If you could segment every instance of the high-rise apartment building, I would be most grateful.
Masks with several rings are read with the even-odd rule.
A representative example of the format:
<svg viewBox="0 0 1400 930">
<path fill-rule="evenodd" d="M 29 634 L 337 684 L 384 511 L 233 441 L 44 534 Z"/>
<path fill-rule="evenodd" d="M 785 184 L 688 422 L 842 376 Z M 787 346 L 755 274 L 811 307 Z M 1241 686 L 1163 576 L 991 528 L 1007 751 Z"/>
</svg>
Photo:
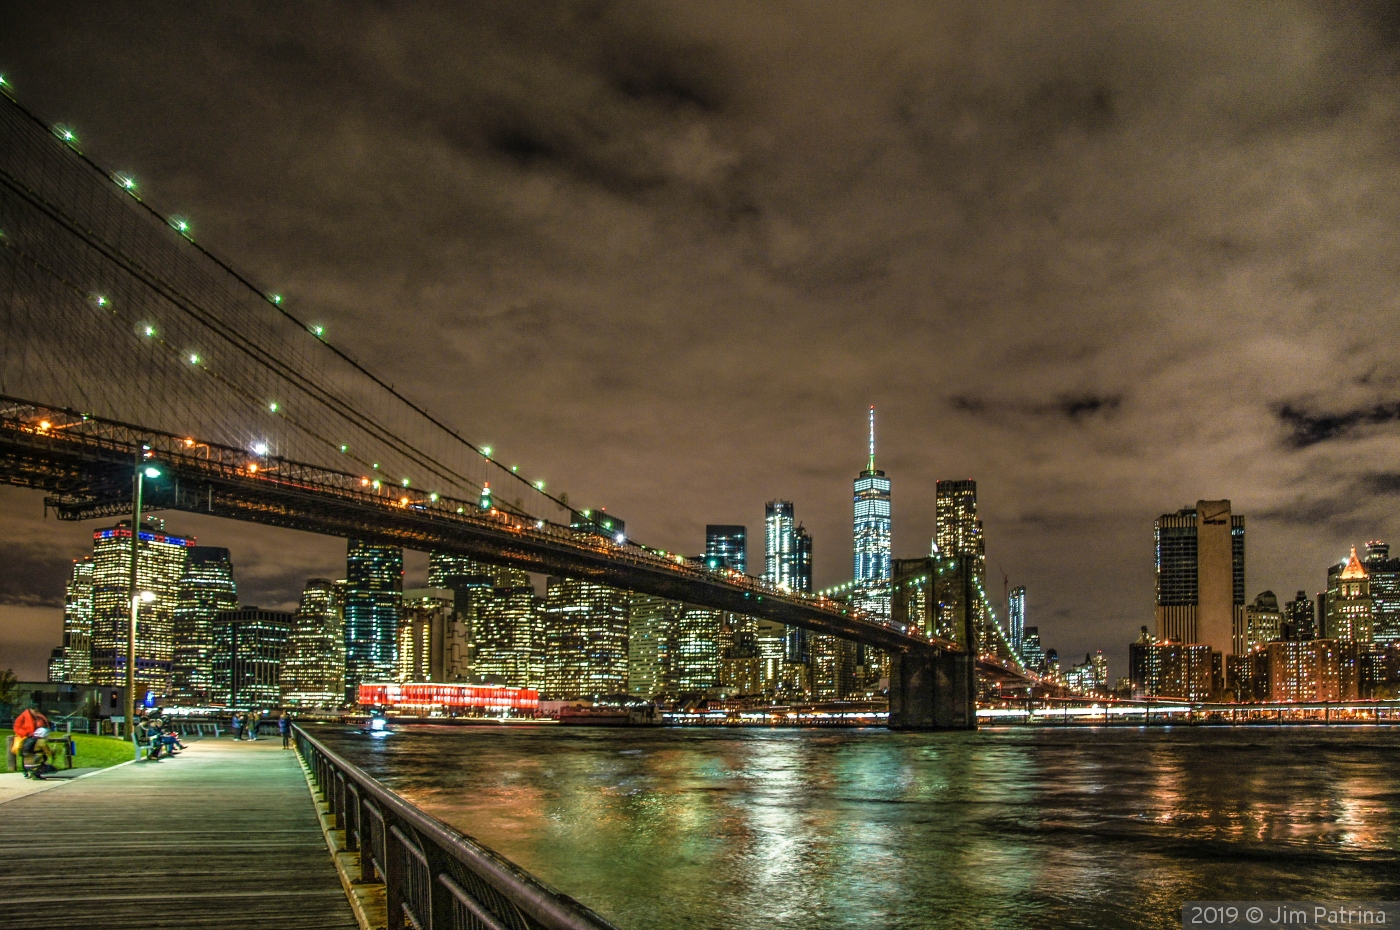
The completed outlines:
<svg viewBox="0 0 1400 930">
<path fill-rule="evenodd" d="M 706 567 L 712 569 L 727 568 L 743 573 L 747 573 L 747 527 L 740 525 L 707 525 L 704 558 Z"/>
<path fill-rule="evenodd" d="M 137 594 L 149 593 L 152 598 L 139 600 L 136 645 L 137 704 L 148 694 L 161 699 L 170 693 L 174 616 L 178 601 L 179 583 L 185 572 L 188 549 L 196 544 L 194 539 L 164 534 L 162 521 L 152 520 L 141 527 L 137 582 Z M 125 683 L 127 642 L 130 614 L 130 565 L 132 538 L 129 520 L 115 527 L 94 532 L 93 585 L 92 682 L 103 685 L 121 685 Z"/>
<path fill-rule="evenodd" d="M 348 544 L 344 620 L 347 702 L 354 702 L 361 682 L 391 682 L 397 674 L 397 632 L 403 585 L 403 553 L 400 547 L 374 545 L 358 540 L 350 540 Z"/>
<path fill-rule="evenodd" d="M 684 604 L 675 625 L 675 648 L 673 654 L 673 665 L 677 691 L 681 693 L 695 693 L 707 691 L 718 686 L 720 670 L 720 649 L 719 644 L 723 612 Z"/>
<path fill-rule="evenodd" d="M 1373 601 L 1368 573 L 1360 561 L 1354 546 L 1347 561 L 1329 568 L 1326 602 L 1326 622 L 1327 638 L 1341 642 L 1370 646 L 1373 641 Z"/>
<path fill-rule="evenodd" d="M 66 584 L 63 627 L 63 663 L 60 681 L 84 684 L 92 682 L 92 637 L 94 620 L 93 593 L 94 561 L 91 557 L 74 560 L 71 577 Z"/>
<path fill-rule="evenodd" d="M 985 577 L 985 543 L 982 523 L 977 516 L 977 486 L 975 480 L 937 480 L 936 485 L 936 532 L 932 554 L 948 557 L 971 555 L 977 558 L 977 577 Z"/>
<path fill-rule="evenodd" d="M 234 708 L 268 708 L 278 706 L 281 699 L 281 674 L 287 641 L 293 624 L 291 613 L 263 610 L 256 607 L 243 607 L 218 614 L 213 622 L 214 654 L 212 684 L 214 703 Z"/>
<path fill-rule="evenodd" d="M 402 597 L 398 630 L 398 666 L 396 680 L 401 683 L 445 682 L 450 680 L 447 673 L 448 643 L 459 625 L 454 622 L 455 593 L 449 589 L 426 588 L 405 590 Z"/>
<path fill-rule="evenodd" d="M 626 592 L 594 582 L 571 578 L 549 578 L 545 599 L 545 694 L 557 701 L 625 694 L 628 689 L 628 640 L 629 632 L 628 599 Z"/>
<path fill-rule="evenodd" d="M 1246 607 L 1246 651 L 1251 651 L 1270 642 L 1283 640 L 1283 614 L 1276 597 L 1272 591 L 1266 591 L 1259 594 L 1253 603 Z"/>
<path fill-rule="evenodd" d="M 867 467 L 854 479 L 853 492 L 854 585 L 850 603 L 876 622 L 888 623 L 890 619 L 891 538 L 891 483 L 883 471 L 875 468 L 874 407 L 870 407 L 869 440 Z"/>
<path fill-rule="evenodd" d="M 213 632 L 214 620 L 219 613 L 236 609 L 238 604 L 229 549 L 218 547 L 191 546 L 188 550 L 186 569 L 179 583 L 173 630 L 172 700 L 183 703 L 208 704 L 212 699 Z"/>
<path fill-rule="evenodd" d="M 290 707 L 335 708 L 345 700 L 345 641 L 343 627 L 344 583 L 321 578 L 308 579 L 303 590 L 298 609 L 294 615 L 283 662 L 280 682 L 283 704 Z"/>
<path fill-rule="evenodd" d="M 1373 603 L 1373 640 L 1376 646 L 1382 649 L 1400 644 L 1400 558 L 1391 558 L 1388 545 L 1381 541 L 1370 541 L 1366 547 L 1367 553 L 1363 563 L 1368 576 L 1369 588 Z"/>
<path fill-rule="evenodd" d="M 1012 589 L 1009 595 L 1007 612 L 1009 631 L 1009 642 L 1016 655 L 1024 660 L 1023 653 L 1023 644 L 1025 639 L 1026 621 L 1026 589 L 1023 585 Z"/>
<path fill-rule="evenodd" d="M 1229 500 L 1200 501 L 1193 507 L 1160 516 L 1153 526 L 1156 552 L 1156 618 L 1158 639 L 1191 644 L 1204 644 L 1225 655 L 1246 651 L 1245 604 L 1245 517 L 1232 514 Z"/>
<path fill-rule="evenodd" d="M 676 688 L 673 670 L 676 626 L 682 609 L 681 603 L 650 595 L 632 594 L 630 598 L 627 672 L 628 676 L 627 691 L 629 695 L 650 701 L 662 695 L 674 695 Z"/>
<path fill-rule="evenodd" d="M 1281 639 L 1289 641 L 1309 641 L 1317 638 L 1317 628 L 1315 604 L 1305 591 L 1298 591 L 1294 600 L 1283 605 L 1283 626 Z"/>
</svg>

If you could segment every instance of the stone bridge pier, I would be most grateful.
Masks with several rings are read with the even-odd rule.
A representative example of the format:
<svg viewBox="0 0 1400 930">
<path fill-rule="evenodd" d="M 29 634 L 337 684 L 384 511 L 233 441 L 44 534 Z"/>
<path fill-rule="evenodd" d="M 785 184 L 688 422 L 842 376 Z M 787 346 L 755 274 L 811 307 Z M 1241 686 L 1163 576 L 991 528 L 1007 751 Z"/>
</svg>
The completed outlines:
<svg viewBox="0 0 1400 930">
<path fill-rule="evenodd" d="M 891 656 L 888 728 L 902 730 L 971 730 L 977 727 L 976 704 L 977 691 L 976 658 L 971 652 L 956 652 L 928 649 L 899 653 Z"/>
</svg>

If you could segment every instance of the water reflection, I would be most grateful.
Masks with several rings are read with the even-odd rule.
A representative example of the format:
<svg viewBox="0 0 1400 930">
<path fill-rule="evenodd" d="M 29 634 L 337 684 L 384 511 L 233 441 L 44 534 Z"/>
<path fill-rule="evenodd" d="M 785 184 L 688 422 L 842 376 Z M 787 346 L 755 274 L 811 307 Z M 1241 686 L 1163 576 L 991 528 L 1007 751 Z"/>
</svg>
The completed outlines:
<svg viewBox="0 0 1400 930">
<path fill-rule="evenodd" d="M 1193 898 L 1400 900 L 1400 775 L 1393 764 L 1400 734 L 1374 729 L 1003 730 L 968 734 L 905 734 L 877 731 L 423 728 L 372 741 L 353 731 L 333 733 L 332 743 L 400 793 L 628 928 L 999 927 L 1162 927 L 1177 923 L 1181 901 Z"/>
</svg>

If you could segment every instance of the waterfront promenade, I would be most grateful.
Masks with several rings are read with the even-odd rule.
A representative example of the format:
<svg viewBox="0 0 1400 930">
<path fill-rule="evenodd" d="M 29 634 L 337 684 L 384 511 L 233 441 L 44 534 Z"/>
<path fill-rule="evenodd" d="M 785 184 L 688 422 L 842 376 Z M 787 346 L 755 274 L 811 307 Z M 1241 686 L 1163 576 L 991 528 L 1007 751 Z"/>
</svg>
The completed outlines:
<svg viewBox="0 0 1400 930">
<path fill-rule="evenodd" d="M 6 851 L 7 872 L 0 886 L 0 926 L 11 928 L 105 928 L 263 928 L 296 926 L 299 930 L 354 930 L 358 926 L 328 849 L 298 758 L 276 738 L 238 744 L 228 739 L 203 739 L 172 760 L 128 764 L 0 803 L 0 847 Z"/>
</svg>

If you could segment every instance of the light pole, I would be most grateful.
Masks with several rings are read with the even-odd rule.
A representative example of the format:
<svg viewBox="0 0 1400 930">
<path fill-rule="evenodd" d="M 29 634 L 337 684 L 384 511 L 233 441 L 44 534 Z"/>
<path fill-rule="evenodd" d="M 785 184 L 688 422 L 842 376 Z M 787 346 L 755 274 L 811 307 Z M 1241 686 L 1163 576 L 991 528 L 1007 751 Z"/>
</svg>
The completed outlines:
<svg viewBox="0 0 1400 930">
<path fill-rule="evenodd" d="M 139 746 L 136 742 L 134 722 L 136 675 L 136 642 L 139 606 L 144 601 L 148 603 L 154 601 L 154 595 L 149 592 L 138 592 L 139 540 L 142 517 L 144 477 L 158 478 L 161 474 L 158 468 L 144 464 L 149 446 L 142 444 L 137 448 L 134 472 L 132 536 L 129 581 L 129 593 L 130 611 L 127 641 L 125 715 L 127 732 L 133 743 L 135 758 L 139 760 Z"/>
</svg>

